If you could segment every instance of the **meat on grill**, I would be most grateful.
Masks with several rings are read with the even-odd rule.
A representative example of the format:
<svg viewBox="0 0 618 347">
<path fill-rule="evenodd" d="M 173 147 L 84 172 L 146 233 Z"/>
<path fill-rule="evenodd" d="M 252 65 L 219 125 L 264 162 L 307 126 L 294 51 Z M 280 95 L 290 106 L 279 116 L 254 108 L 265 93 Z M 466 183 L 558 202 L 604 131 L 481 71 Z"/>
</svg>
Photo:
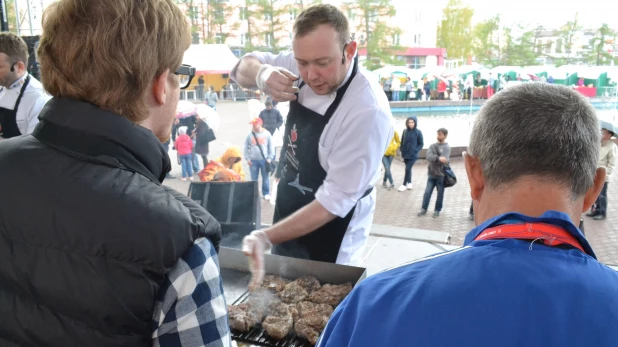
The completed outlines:
<svg viewBox="0 0 618 347">
<path fill-rule="evenodd" d="M 294 321 L 298 320 L 299 311 L 295 304 L 288 304 L 284 303 L 277 299 L 274 299 L 269 305 L 269 315 L 280 316 L 288 314 L 291 314 Z"/>
<path fill-rule="evenodd" d="M 266 290 L 253 293 L 249 296 L 247 302 L 236 306 L 228 306 L 228 314 L 231 328 L 243 332 L 247 332 L 256 325 L 262 322 L 266 313 L 268 307 L 268 303 L 273 300 L 271 299 L 275 296 Z"/>
<path fill-rule="evenodd" d="M 319 282 L 315 277 L 309 276 L 304 276 L 293 281 L 287 284 L 283 290 L 278 293 L 279 296 L 283 302 L 288 303 L 297 303 L 303 301 L 313 292 L 319 289 L 321 286 Z"/>
<path fill-rule="evenodd" d="M 274 306 L 275 310 L 268 316 L 264 320 L 262 324 L 268 335 L 276 339 L 282 339 L 286 337 L 290 332 L 292 328 L 294 323 L 292 310 L 296 310 L 294 305 L 288 305 L 284 303 L 280 303 Z"/>
<path fill-rule="evenodd" d="M 294 327 L 297 335 L 306 339 L 312 344 L 315 345 L 317 342 L 321 333 L 325 327 L 329 319 L 330 318 L 326 316 L 312 316 L 304 318 L 300 318 L 295 324 Z"/>
<path fill-rule="evenodd" d="M 306 289 L 302 286 L 297 281 L 293 281 L 285 286 L 285 288 L 277 294 L 284 303 L 293 303 L 295 304 L 304 300 L 309 296 L 309 294 Z"/>
<path fill-rule="evenodd" d="M 317 304 L 312 302 L 306 301 L 298 303 L 297 308 L 299 318 L 305 318 L 319 316 L 324 316 L 328 318 L 332 315 L 333 311 L 333 307 L 327 304 Z"/>
<path fill-rule="evenodd" d="M 232 305 L 228 306 L 228 313 L 230 328 L 236 330 L 243 332 L 249 332 L 250 328 L 247 323 L 247 319 L 246 304 L 241 304 L 239 305 Z"/>
<path fill-rule="evenodd" d="M 236 306 L 228 306 L 228 313 L 230 325 L 230 328 L 236 330 L 243 332 L 247 332 L 262 321 L 263 317 L 264 317 L 263 310 L 252 308 L 248 303 L 244 303 Z"/>
<path fill-rule="evenodd" d="M 261 287 L 272 291 L 273 292 L 277 293 L 283 290 L 287 284 L 292 281 L 276 275 L 266 275 L 262 283 Z"/>
<path fill-rule="evenodd" d="M 320 283 L 318 279 L 312 276 L 305 276 L 295 280 L 295 282 L 298 282 L 302 287 L 306 289 L 309 294 L 317 290 L 321 287 Z"/>
<path fill-rule="evenodd" d="M 335 307 L 350 293 L 352 289 L 352 285 L 349 283 L 341 285 L 334 285 L 326 284 L 318 290 L 314 292 L 309 295 L 309 301 L 316 303 L 321 303 L 328 304 Z"/>
</svg>

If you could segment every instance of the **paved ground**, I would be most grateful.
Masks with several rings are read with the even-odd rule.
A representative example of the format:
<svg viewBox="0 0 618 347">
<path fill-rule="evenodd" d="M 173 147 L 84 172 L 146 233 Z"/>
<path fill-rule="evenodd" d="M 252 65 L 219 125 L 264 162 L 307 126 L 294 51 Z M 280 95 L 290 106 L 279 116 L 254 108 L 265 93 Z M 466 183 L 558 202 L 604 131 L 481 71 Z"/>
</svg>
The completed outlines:
<svg viewBox="0 0 618 347">
<path fill-rule="evenodd" d="M 443 210 L 441 216 L 435 219 L 431 217 L 435 200 L 435 192 L 430 205 L 430 213 L 424 217 L 416 217 L 417 213 L 420 209 L 426 181 L 427 163 L 422 160 L 417 163 L 413 170 L 414 189 L 401 193 L 394 190 L 389 191 L 381 187 L 381 179 L 377 185 L 377 205 L 374 223 L 378 224 L 450 232 L 452 236 L 451 245 L 461 245 L 466 233 L 475 225 L 467 219 L 470 205 L 469 189 L 462 158 L 452 158 L 452 167 L 458 178 L 458 184 L 446 190 Z M 618 184 L 610 185 L 609 190 L 610 201 L 607 221 L 595 221 L 586 217 L 586 235 L 601 262 L 609 264 L 618 264 L 618 201 L 612 201 L 612 197 L 618 193 Z M 219 157 L 229 144 L 241 146 L 250 128 L 248 124 L 248 108 L 246 103 L 220 103 L 217 110 L 221 116 L 221 125 L 215 142 L 211 143 L 211 158 Z M 272 221 L 273 207 L 263 199 L 262 208 L 262 222 L 269 225 Z M 404 169 L 403 163 L 396 160 L 392 168 L 396 185 L 400 185 L 403 179 Z M 164 182 L 180 191 L 186 193 L 190 183 L 174 179 Z M 180 168 L 174 164 L 173 174 L 180 176 Z M 248 168 L 245 168 L 248 180 L 249 176 Z"/>
</svg>

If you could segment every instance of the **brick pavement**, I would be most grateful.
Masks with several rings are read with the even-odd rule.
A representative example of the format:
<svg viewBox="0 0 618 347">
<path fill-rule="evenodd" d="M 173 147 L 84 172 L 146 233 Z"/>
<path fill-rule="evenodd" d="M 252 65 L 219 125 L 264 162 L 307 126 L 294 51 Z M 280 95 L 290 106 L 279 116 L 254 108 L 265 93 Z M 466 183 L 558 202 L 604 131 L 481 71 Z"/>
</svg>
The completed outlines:
<svg viewBox="0 0 618 347">
<path fill-rule="evenodd" d="M 395 189 L 388 191 L 381 186 L 381 178 L 377 184 L 377 204 L 374 222 L 376 224 L 449 232 L 452 236 L 451 244 L 461 245 L 466 234 L 475 224 L 467 219 L 470 205 L 469 189 L 462 158 L 453 158 L 451 166 L 458 178 L 457 186 L 446 189 L 443 209 L 440 217 L 435 219 L 431 217 L 436 196 L 434 191 L 428 214 L 422 218 L 416 216 L 421 206 L 427 175 L 427 162 L 420 159 L 413 168 L 413 190 L 400 193 Z M 609 184 L 609 196 L 608 219 L 604 221 L 595 221 L 584 216 L 586 235 L 600 261 L 609 264 L 618 264 L 618 199 L 613 201 L 612 196 L 618 196 L 618 183 Z M 249 129 L 247 122 L 247 103 L 223 103 L 218 104 L 218 110 L 221 115 L 221 127 L 217 134 L 218 140 L 211 144 L 211 157 L 219 157 L 226 148 L 225 142 L 241 146 Z M 404 167 L 402 162 L 394 160 L 392 170 L 396 187 L 403 181 Z M 272 223 L 273 207 L 267 202 L 262 200 L 262 223 L 267 224 Z M 188 191 L 189 183 L 174 179 L 164 183 L 184 193 Z M 180 169 L 174 162 L 173 173 L 179 175 Z M 250 178 L 246 168 L 247 179 Z"/>
</svg>

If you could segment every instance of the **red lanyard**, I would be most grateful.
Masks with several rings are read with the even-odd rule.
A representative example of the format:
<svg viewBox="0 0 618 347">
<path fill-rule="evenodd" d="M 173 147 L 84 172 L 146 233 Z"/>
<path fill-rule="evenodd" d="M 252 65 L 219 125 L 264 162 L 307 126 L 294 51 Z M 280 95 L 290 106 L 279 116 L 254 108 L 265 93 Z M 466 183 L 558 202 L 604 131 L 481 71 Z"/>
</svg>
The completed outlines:
<svg viewBox="0 0 618 347">
<path fill-rule="evenodd" d="M 586 253 L 578 240 L 572 235 L 565 230 L 559 227 L 553 225 L 540 223 L 524 223 L 520 224 L 511 224 L 501 225 L 484 230 L 481 234 L 476 237 L 475 240 L 483 240 L 506 239 L 511 238 L 515 239 L 534 240 L 538 240 L 549 246 L 555 246 L 565 244 L 572 246 Z"/>
</svg>

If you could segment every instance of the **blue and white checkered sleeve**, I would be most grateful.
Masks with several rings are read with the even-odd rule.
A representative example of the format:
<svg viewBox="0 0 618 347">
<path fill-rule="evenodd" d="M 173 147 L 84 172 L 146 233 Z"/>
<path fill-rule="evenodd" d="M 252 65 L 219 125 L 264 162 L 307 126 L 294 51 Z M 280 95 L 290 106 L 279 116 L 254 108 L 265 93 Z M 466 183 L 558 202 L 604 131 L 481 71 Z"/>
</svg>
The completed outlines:
<svg viewBox="0 0 618 347">
<path fill-rule="evenodd" d="M 215 249 L 208 239 L 202 238 L 195 242 L 167 274 L 166 280 L 160 289 L 154 309 L 153 322 L 153 347 L 186 347 L 191 346 L 226 347 L 232 346 L 227 314 L 227 308 L 223 294 L 223 289 L 220 275 L 218 258 Z"/>
</svg>

